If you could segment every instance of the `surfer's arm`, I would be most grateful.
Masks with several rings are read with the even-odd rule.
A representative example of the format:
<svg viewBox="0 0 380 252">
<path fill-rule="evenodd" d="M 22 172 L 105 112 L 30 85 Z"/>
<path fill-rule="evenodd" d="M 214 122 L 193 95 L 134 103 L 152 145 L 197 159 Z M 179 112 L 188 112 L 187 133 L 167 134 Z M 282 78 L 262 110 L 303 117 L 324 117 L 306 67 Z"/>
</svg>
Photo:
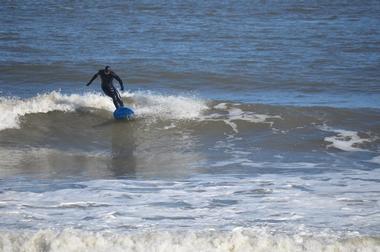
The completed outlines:
<svg viewBox="0 0 380 252">
<path fill-rule="evenodd" d="M 124 90 L 124 87 L 123 82 L 119 76 L 113 72 L 112 74 L 113 76 L 119 83 L 122 91 Z"/>
<path fill-rule="evenodd" d="M 87 86 L 88 86 L 97 78 L 98 74 L 97 72 L 92 78 L 86 85 Z"/>
</svg>

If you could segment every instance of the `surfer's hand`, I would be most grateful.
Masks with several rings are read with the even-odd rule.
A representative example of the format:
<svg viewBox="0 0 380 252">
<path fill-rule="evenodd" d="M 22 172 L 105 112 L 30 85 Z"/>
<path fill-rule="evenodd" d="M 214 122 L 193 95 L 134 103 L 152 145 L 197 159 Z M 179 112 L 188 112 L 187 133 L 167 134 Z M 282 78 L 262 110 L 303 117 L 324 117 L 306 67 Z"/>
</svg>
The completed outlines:
<svg viewBox="0 0 380 252">
<path fill-rule="evenodd" d="M 121 87 L 121 91 L 124 91 L 124 87 Z"/>
<path fill-rule="evenodd" d="M 86 84 L 86 86 L 89 86 L 91 84 Z"/>
</svg>

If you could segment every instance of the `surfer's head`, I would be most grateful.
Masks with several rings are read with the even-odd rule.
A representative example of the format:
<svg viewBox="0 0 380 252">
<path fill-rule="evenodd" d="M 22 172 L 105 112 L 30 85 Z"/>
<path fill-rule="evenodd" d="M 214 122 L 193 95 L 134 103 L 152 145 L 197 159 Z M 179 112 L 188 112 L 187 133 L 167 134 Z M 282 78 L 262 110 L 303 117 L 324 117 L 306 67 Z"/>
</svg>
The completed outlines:
<svg viewBox="0 0 380 252">
<path fill-rule="evenodd" d="M 104 70 L 104 71 L 107 75 L 111 73 L 111 70 L 110 66 L 106 66 Z"/>
</svg>

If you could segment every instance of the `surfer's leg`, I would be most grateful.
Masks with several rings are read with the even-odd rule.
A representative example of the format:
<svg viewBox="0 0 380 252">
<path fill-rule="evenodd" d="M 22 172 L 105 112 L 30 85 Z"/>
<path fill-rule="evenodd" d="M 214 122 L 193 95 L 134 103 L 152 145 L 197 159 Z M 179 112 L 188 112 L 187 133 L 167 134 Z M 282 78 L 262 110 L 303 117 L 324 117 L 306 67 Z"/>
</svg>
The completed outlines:
<svg viewBox="0 0 380 252">
<path fill-rule="evenodd" d="M 116 109 L 120 107 L 120 103 L 117 98 L 115 94 L 115 89 L 107 88 L 102 86 L 102 89 L 105 94 L 111 98 L 112 98 L 114 105 Z M 122 105 L 122 102 L 121 103 Z"/>
<path fill-rule="evenodd" d="M 116 98 L 114 97 L 116 96 L 113 96 L 111 97 L 116 108 L 119 108 L 120 106 L 120 105 Z"/>
<path fill-rule="evenodd" d="M 112 99 L 116 100 L 119 105 L 119 106 L 124 107 L 124 105 L 120 95 L 118 91 L 115 89 L 114 96 L 114 98 Z"/>
</svg>

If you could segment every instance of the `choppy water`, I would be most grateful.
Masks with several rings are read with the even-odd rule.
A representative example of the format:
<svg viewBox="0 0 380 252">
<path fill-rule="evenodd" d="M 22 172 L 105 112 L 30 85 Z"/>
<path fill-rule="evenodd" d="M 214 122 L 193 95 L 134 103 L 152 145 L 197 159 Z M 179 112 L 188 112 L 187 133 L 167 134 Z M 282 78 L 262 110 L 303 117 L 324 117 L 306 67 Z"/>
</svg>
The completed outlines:
<svg viewBox="0 0 380 252">
<path fill-rule="evenodd" d="M 63 251 L 125 250 L 148 251 L 154 248 L 158 251 L 322 251 L 380 251 L 379 175 L 380 161 L 380 47 L 379 24 L 380 4 L 376 1 L 331 3 L 327 1 L 266 1 L 202 2 L 150 1 L 142 2 L 104 1 L 97 3 L 90 1 L 53 3 L 41 1 L 2 1 L 0 12 L 0 250 Z M 89 88 L 83 87 L 94 73 L 106 64 L 111 65 L 127 84 L 128 91 L 122 93 L 123 100 L 135 110 L 137 117 L 134 121 L 117 122 L 112 119 L 113 106 L 110 99 L 102 95 L 96 82 Z"/>
</svg>

